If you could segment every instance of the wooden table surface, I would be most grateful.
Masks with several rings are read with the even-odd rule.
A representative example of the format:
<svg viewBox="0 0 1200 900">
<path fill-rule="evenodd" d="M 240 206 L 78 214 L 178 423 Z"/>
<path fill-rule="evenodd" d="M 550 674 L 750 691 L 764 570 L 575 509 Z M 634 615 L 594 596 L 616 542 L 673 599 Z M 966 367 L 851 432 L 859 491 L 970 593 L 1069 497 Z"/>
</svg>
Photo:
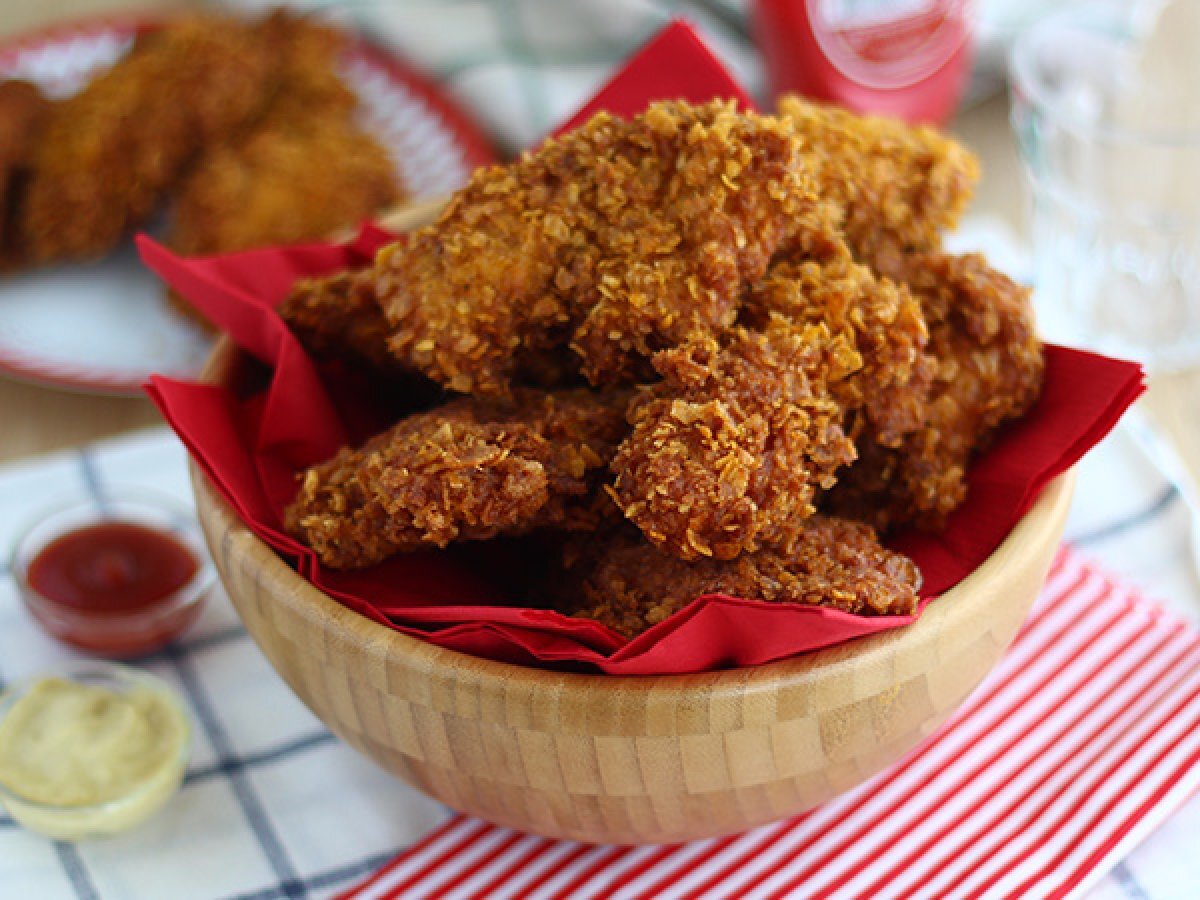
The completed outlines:
<svg viewBox="0 0 1200 900">
<path fill-rule="evenodd" d="M 160 420 L 148 401 L 140 398 L 112 398 L 76 394 L 0 379 L 0 462 L 33 453 L 65 447 L 155 423 Z M 1000 216 L 1022 229 L 1024 196 L 1015 150 L 1008 128 L 1006 99 L 1001 95 L 964 113 L 954 124 L 954 131 L 981 156 L 984 174 L 973 209 Z M 104 0 L 39 0 L 35 2 L 0 2 L 0 37 L 74 17 L 130 8 L 131 4 Z M 141 0 L 132 9 L 174 8 L 198 5 L 197 0 Z"/>
</svg>

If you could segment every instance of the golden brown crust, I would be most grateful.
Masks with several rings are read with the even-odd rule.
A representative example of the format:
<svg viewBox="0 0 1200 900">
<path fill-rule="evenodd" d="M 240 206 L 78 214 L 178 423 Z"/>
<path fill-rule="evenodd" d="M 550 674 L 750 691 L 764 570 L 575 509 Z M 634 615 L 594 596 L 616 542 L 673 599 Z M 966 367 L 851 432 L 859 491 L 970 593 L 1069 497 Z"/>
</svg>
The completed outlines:
<svg viewBox="0 0 1200 900">
<path fill-rule="evenodd" d="M 356 122 L 356 100 L 335 69 L 345 38 L 337 31 L 281 10 L 256 23 L 218 16 L 185 17 L 139 39 L 132 51 L 70 98 L 50 105 L 28 163 L 28 179 L 14 213 L 5 255 L 18 265 L 102 257 L 131 228 L 143 223 L 167 196 L 178 192 L 169 242 L 183 253 L 199 255 L 320 238 L 396 202 L 402 194 L 391 158 Z"/>
<path fill-rule="evenodd" d="M 337 74 L 336 65 L 346 39 L 339 31 L 280 11 L 256 26 L 256 33 L 275 61 L 274 87 L 263 114 L 248 131 L 209 149 L 182 183 L 173 210 L 171 245 L 186 255 L 204 255 L 325 238 L 338 229 L 361 222 L 403 197 L 395 166 L 386 149 L 357 123 L 357 100 Z"/>
<path fill-rule="evenodd" d="M 285 527 L 311 547 L 325 565 L 336 568 L 353 568 L 373 565 L 396 553 L 433 546 L 444 547 L 452 540 L 485 539 L 529 523 L 549 500 L 548 445 L 527 427 L 457 422 L 437 414 L 421 414 L 405 420 L 358 450 L 344 448 L 331 460 L 307 471 L 298 495 L 286 511 Z"/>
<path fill-rule="evenodd" d="M 74 96 L 52 106 L 30 164 L 30 178 L 18 219 L 23 257 L 31 264 L 99 257 L 111 249 L 129 228 L 145 220 L 200 150 L 248 125 L 260 112 L 268 96 L 272 68 L 267 49 L 250 27 L 231 19 L 197 16 L 179 21 L 140 40 L 132 51 Z"/>
<path fill-rule="evenodd" d="M 625 429 L 621 399 L 584 390 L 554 394 L 518 390 L 511 402 L 500 404 L 461 398 L 430 412 L 410 416 L 358 449 L 343 448 L 334 458 L 305 472 L 299 492 L 285 512 L 285 527 L 314 550 L 324 564 L 338 569 L 370 566 L 396 553 L 507 534 L 520 534 L 538 527 L 590 530 L 598 525 L 595 497 L 600 473 Z"/>
<path fill-rule="evenodd" d="M 353 115 L 358 105 L 357 97 L 344 83 L 337 70 L 339 59 L 346 49 L 348 41 L 345 32 L 288 9 L 280 8 L 273 11 L 253 26 L 257 35 L 274 62 L 272 93 L 264 117 L 301 123 L 306 116 L 318 112 L 324 115 Z"/>
<path fill-rule="evenodd" d="M 0 82 L 0 271 L 17 263 L 18 248 L 14 244 L 13 217 L 36 141 L 50 108 L 51 103 L 34 84 L 25 81 L 13 79 Z"/>
<path fill-rule="evenodd" d="M 954 256 L 935 252 L 906 256 L 903 261 L 904 278 L 921 304 L 930 332 L 929 351 L 937 363 L 922 427 L 906 437 L 899 449 L 890 449 L 866 436 L 859 444 L 861 459 L 846 473 L 830 498 L 830 508 L 838 513 L 873 522 L 881 528 L 912 521 L 928 530 L 940 530 L 947 515 L 962 502 L 966 492 L 965 473 L 972 454 L 986 446 L 999 424 L 1025 414 L 1040 393 L 1044 365 L 1041 345 L 1036 335 L 1029 291 L 988 266 L 979 254 Z"/>
<path fill-rule="evenodd" d="M 330 566 L 366 566 L 396 551 L 500 535 L 559 535 L 562 571 L 547 584 L 551 605 L 633 637 L 710 591 L 777 602 L 820 604 L 862 615 L 915 612 L 920 575 L 911 561 L 881 547 L 875 529 L 909 521 L 935 529 L 964 496 L 966 463 L 1003 422 L 1026 411 L 1037 396 L 1043 365 L 1026 292 L 976 258 L 941 254 L 939 233 L 955 221 L 974 178 L 974 159 L 957 145 L 928 131 L 786 101 L 790 121 L 737 113 L 728 105 L 658 104 L 630 123 L 603 116 L 510 166 L 484 170 L 452 201 L 437 223 L 380 252 L 371 275 L 388 323 L 354 328 L 354 279 L 314 285 L 310 323 L 288 311 L 297 329 L 323 329 L 342 350 L 380 359 L 380 333 L 390 331 L 387 351 L 453 389 L 469 393 L 309 472 L 287 522 Z M 559 386 L 581 373 L 595 384 L 643 382 L 616 397 L 587 389 L 546 393 L 520 386 L 526 377 Z M 318 314 L 322 290 L 344 309 Z"/>
<path fill-rule="evenodd" d="M 311 356 L 321 360 L 339 360 L 387 380 L 412 384 L 412 378 L 423 378 L 399 361 L 390 351 L 388 344 L 391 329 L 375 294 L 375 279 L 370 268 L 299 279 L 279 308 L 280 315 Z M 537 351 L 520 348 L 515 361 L 515 378 L 521 385 L 550 390 L 562 389 L 579 384 L 576 361 L 561 347 Z"/>
<path fill-rule="evenodd" d="M 806 519 L 788 555 L 770 549 L 744 554 L 733 560 L 703 559 L 689 563 L 652 546 L 630 529 L 591 541 L 583 556 L 561 574 L 551 589 L 557 608 L 566 614 L 593 619 L 630 638 L 674 614 L 701 595 L 716 593 L 771 602 L 817 605 L 861 615 L 906 615 L 916 611 L 920 574 L 910 559 L 882 547 L 870 526 L 820 515 Z"/>
<path fill-rule="evenodd" d="M 934 364 L 924 351 L 929 335 L 920 305 L 905 285 L 875 275 L 868 267 L 854 262 L 844 245 L 832 249 L 820 258 L 784 259 L 774 263 L 764 279 L 751 288 L 741 318 L 751 327 L 761 327 L 772 312 L 798 323 L 823 324 L 853 352 L 846 377 L 829 381 L 829 389 L 845 414 L 844 430 L 854 438 L 869 424 L 876 441 L 892 447 L 920 424 Z"/>
<path fill-rule="evenodd" d="M 514 353 L 520 346 L 539 348 L 569 343 L 582 359 L 582 371 L 594 385 L 632 379 L 642 370 L 638 363 L 657 350 L 733 321 L 745 283 L 761 276 L 777 246 L 797 233 L 826 229 L 824 214 L 797 159 L 798 142 L 778 118 L 742 114 L 723 101 L 696 106 L 662 101 L 628 122 L 601 113 L 572 133 L 550 141 L 513 164 L 480 170 L 454 198 L 437 222 L 382 252 L 377 262 L 380 300 L 394 325 L 393 352 L 453 390 L 484 395 L 502 395 L 509 386 Z"/>
<path fill-rule="evenodd" d="M 338 272 L 330 276 L 300 278 L 279 308 L 280 315 L 308 352 L 317 359 L 341 359 L 383 375 L 407 374 L 407 370 L 390 354 L 387 344 L 390 328 L 374 293 L 374 280 L 368 270 Z"/>
<path fill-rule="evenodd" d="M 709 556 L 724 560 L 767 545 L 786 549 L 813 511 L 817 490 L 831 488 L 836 470 L 854 459 L 853 445 L 841 429 L 842 411 L 827 391 L 830 382 L 841 378 L 858 362 L 850 346 L 822 325 L 797 324 L 772 313 L 761 332 L 737 326 L 720 338 L 705 336 L 654 356 L 654 364 L 664 379 L 636 400 L 628 412 L 633 429 L 613 460 L 614 496 L 624 513 L 652 543 L 687 560 Z"/>
<path fill-rule="evenodd" d="M 182 185 L 174 207 L 170 244 L 186 255 L 209 255 L 269 245 L 295 243 L 326 238 L 341 228 L 357 224 L 399 201 L 402 195 L 393 163 L 385 149 L 350 120 L 327 118 L 316 112 L 303 129 L 269 122 L 238 144 L 221 147 L 205 157 Z M 314 165 L 320 165 L 320 175 L 314 173 Z"/>
<path fill-rule="evenodd" d="M 933 249 L 940 245 L 940 233 L 954 226 L 970 198 L 979 170 L 977 159 L 959 143 L 927 126 L 916 126 L 883 117 L 860 115 L 793 96 L 781 98 L 778 111 L 796 128 L 822 197 L 831 200 L 839 212 L 839 224 L 856 258 L 890 275 L 884 261 L 903 251 Z"/>
</svg>

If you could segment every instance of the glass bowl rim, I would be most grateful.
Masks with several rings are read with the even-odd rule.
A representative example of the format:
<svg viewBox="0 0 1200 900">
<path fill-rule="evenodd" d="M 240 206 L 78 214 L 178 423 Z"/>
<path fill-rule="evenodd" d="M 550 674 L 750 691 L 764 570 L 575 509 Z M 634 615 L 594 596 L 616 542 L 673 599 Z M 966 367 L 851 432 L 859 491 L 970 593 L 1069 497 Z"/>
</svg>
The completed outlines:
<svg viewBox="0 0 1200 900">
<path fill-rule="evenodd" d="M 215 567 L 206 550 L 202 532 L 193 512 L 185 504 L 166 494 L 149 488 L 117 485 L 106 490 L 102 499 L 81 491 L 71 492 L 35 513 L 18 532 L 9 559 L 10 571 L 22 600 L 27 605 L 66 624 L 101 633 L 155 624 L 201 602 L 215 586 L 217 575 Z M 28 565 L 38 552 L 54 540 L 81 528 L 107 522 L 133 522 L 177 536 L 195 559 L 197 569 L 186 582 L 154 603 L 133 610 L 110 613 L 95 613 L 65 605 L 37 590 L 28 580 Z M 104 513 L 104 503 L 136 507 L 165 516 L 170 523 L 169 528 Z M 28 544 L 37 532 L 59 517 L 76 511 L 86 513 L 83 521 L 55 530 L 31 554 Z"/>
</svg>

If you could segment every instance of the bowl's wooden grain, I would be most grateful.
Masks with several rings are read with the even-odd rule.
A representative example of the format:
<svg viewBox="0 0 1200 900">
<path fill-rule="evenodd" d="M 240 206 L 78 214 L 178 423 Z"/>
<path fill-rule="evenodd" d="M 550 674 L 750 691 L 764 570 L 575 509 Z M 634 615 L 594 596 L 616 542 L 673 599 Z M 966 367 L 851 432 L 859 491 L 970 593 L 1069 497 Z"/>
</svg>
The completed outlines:
<svg viewBox="0 0 1200 900">
<path fill-rule="evenodd" d="M 691 676 L 621 677 L 556 673 L 473 658 L 394 632 L 351 612 L 301 578 L 247 529 L 201 473 L 192 467 L 198 514 L 222 579 L 246 627 L 275 668 L 304 702 L 338 735 L 389 771 L 454 808 L 516 829 L 589 842 L 636 843 L 676 841 L 728 833 L 801 812 L 859 783 L 903 755 L 941 724 L 996 663 L 1028 612 L 1059 543 L 1073 484 L 1070 474 L 1054 480 L 1001 546 L 972 575 L 927 608 L 916 624 L 772 665 Z M 236 370 L 237 352 L 226 339 L 217 347 L 204 378 L 226 384 Z"/>
</svg>

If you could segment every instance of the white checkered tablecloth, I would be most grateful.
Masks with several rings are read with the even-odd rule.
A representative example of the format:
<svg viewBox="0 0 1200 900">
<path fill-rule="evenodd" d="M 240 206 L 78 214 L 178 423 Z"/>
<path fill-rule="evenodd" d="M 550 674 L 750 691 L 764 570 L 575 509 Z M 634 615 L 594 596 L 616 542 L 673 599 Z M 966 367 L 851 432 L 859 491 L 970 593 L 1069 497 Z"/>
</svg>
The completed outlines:
<svg viewBox="0 0 1200 900">
<path fill-rule="evenodd" d="M 324 898 L 350 886 L 448 819 L 450 811 L 388 776 L 334 738 L 292 695 L 238 624 L 228 600 L 218 592 L 193 630 L 177 645 L 141 663 L 173 683 L 187 702 L 195 728 L 193 758 L 182 791 L 159 817 L 128 835 L 76 845 L 50 841 L 26 832 L 0 813 L 0 900 L 209 900 L 213 898 Z M 1178 492 L 1166 482 L 1121 428 L 1084 460 L 1067 535 L 1077 546 L 1183 616 L 1200 620 L 1200 590 L 1188 554 L 1189 517 Z M 151 487 L 191 504 L 184 451 L 169 431 L 155 429 L 105 443 L 0 467 L 0 559 L 6 559 L 20 527 L 58 497 L 80 492 L 102 493 L 121 485 Z M 1088 900 L 1193 900 L 1199 882 L 1200 798 L 1194 798 L 1093 889 Z M 0 567 L 0 683 L 39 673 L 73 653 L 44 635 L 22 609 L 7 571 Z M 974 221 L 955 238 L 956 249 L 983 249 L 1001 267 L 1019 276 L 1025 269 L 1021 249 L 991 223 Z M 1038 311 L 1053 334 L 1056 329 L 1052 308 Z"/>
<path fill-rule="evenodd" d="M 193 630 L 179 644 L 138 663 L 171 681 L 186 701 L 194 726 L 193 758 L 182 790 L 162 814 L 128 835 L 74 845 L 50 841 L 26 832 L 0 813 L 0 897 L 4 900 L 197 900 L 213 898 L 324 898 L 354 883 L 449 817 L 445 808 L 385 774 L 335 739 L 292 695 L 241 628 L 226 597 L 218 592 Z M 1068 531 L 1077 545 L 1178 611 L 1198 619 L 1200 598 L 1187 557 L 1187 513 L 1176 492 L 1164 483 L 1120 430 L 1081 463 L 1079 487 Z M 151 487 L 191 504 L 183 449 L 169 432 L 155 429 L 108 442 L 0 468 L 0 558 L 5 558 L 21 525 L 60 497 L 79 492 L 105 492 L 119 486 Z M 1200 799 L 1193 799 L 1094 889 L 1090 900 L 1191 900 L 1200 881 L 1200 860 L 1194 850 L 1200 830 Z M 0 682 L 37 674 L 74 654 L 41 632 L 21 607 L 7 571 L 0 571 Z"/>
<path fill-rule="evenodd" d="M 182 790 L 161 815 L 128 835 L 73 845 L 29 834 L 0 812 L 0 897 L 4 900 L 184 900 L 237 897 L 265 899 L 324 897 L 369 873 L 401 847 L 436 827 L 448 814 L 440 805 L 399 783 L 334 738 L 288 690 L 241 627 L 226 596 L 218 590 L 194 628 L 180 643 L 137 663 L 170 681 L 185 701 L 194 727 L 192 757 Z M 14 535 L 41 509 L 79 492 L 101 495 L 116 486 L 140 486 L 168 493 L 191 506 L 183 447 L 166 429 L 156 429 L 108 443 L 40 458 L 4 468 L 0 476 L 0 557 L 7 560 Z M 43 633 L 25 613 L 7 571 L 0 572 L 0 683 L 35 674 L 75 655 Z"/>
<path fill-rule="evenodd" d="M 447 809 L 391 778 L 339 742 L 294 698 L 238 624 L 227 598 L 217 595 L 197 625 L 179 644 L 140 663 L 171 681 L 186 700 L 195 728 L 193 755 L 183 789 L 162 814 L 129 835 L 75 845 L 53 842 L 25 832 L 0 813 L 0 900 L 188 900 L 192 898 L 324 898 L 351 885 L 449 818 Z M 641 44 L 671 14 L 688 14 L 742 81 L 756 91 L 762 84 L 743 17 L 745 0 L 569 0 L 308 0 L 305 6 L 337 8 L 397 47 L 479 115 L 502 147 L 524 146 L 574 109 L 629 51 Z M 1081 548 L 1186 616 L 1200 617 L 1200 592 L 1187 555 L 1188 516 L 1177 492 L 1164 482 L 1125 434 L 1118 432 L 1084 461 L 1069 532 Z M 21 524 L 61 494 L 147 485 L 191 503 L 183 450 L 168 432 L 154 430 L 102 444 L 0 467 L 0 559 L 5 559 Z M 1193 799 L 1092 890 L 1091 900 L 1190 900 L 1200 895 L 1200 800 Z M 73 655 L 41 632 L 22 610 L 7 572 L 0 563 L 0 683 L 40 672 Z M 985 244 L 1001 268 L 1020 272 L 1020 254 L 986 228 L 966 241 Z M 231 6 L 262 7 L 268 0 L 230 0 Z"/>
</svg>

